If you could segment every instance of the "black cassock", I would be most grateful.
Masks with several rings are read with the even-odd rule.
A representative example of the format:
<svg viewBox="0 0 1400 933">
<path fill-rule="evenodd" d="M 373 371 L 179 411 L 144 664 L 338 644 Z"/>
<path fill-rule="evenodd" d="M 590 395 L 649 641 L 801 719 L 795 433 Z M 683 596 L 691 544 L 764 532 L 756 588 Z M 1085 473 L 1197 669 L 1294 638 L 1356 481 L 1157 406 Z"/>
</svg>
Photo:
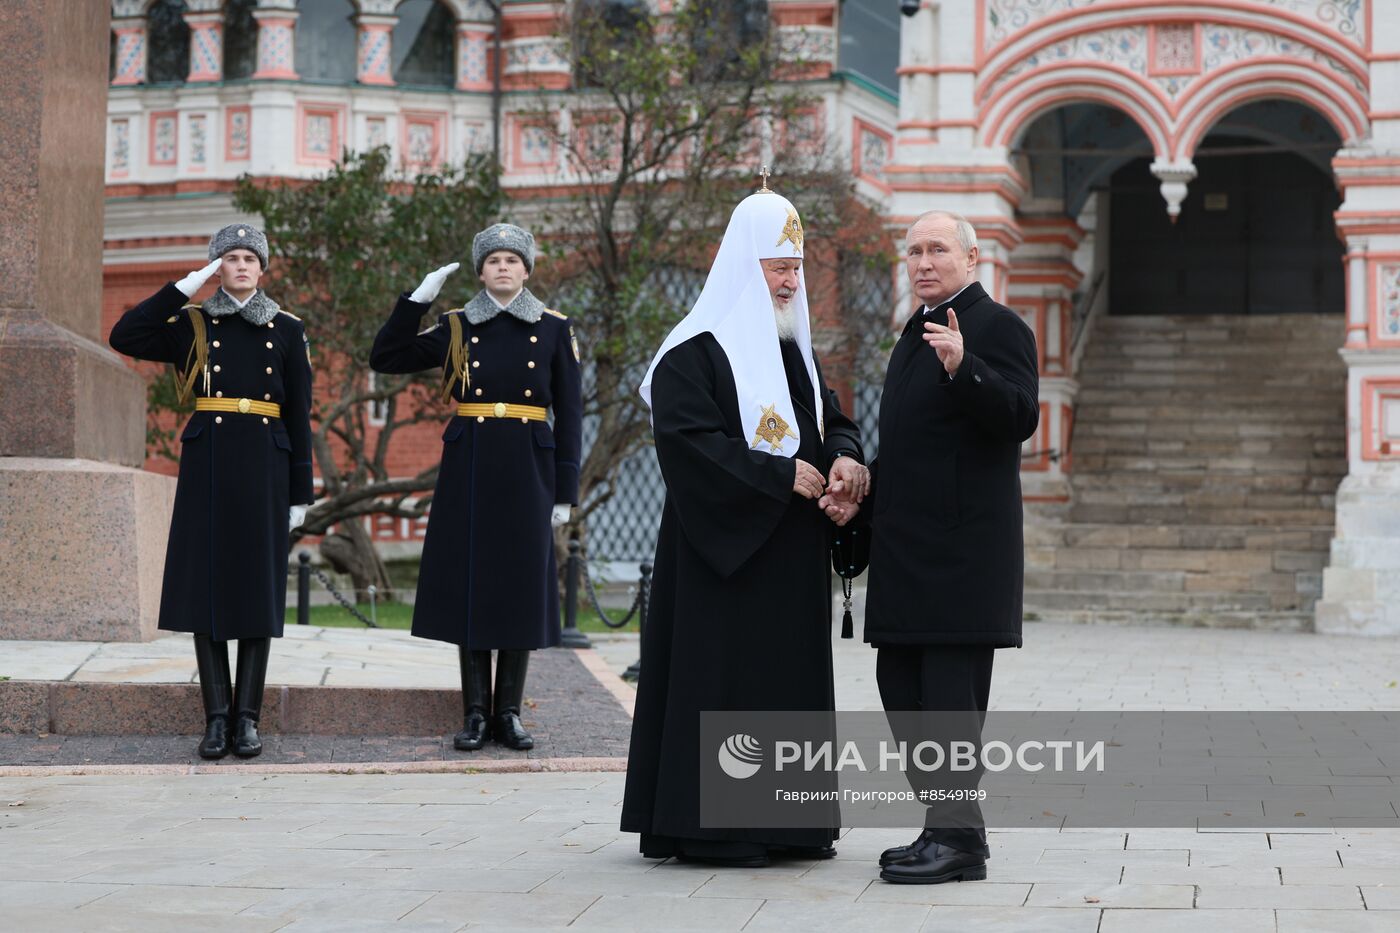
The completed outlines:
<svg viewBox="0 0 1400 933">
<path fill-rule="evenodd" d="M 815 503 L 794 493 L 795 460 L 752 449 L 739 416 L 736 388 L 729 360 L 711 333 L 702 333 L 668 351 L 653 373 L 652 414 L 658 460 L 667 489 L 656 554 L 652 600 L 642 639 L 642 659 L 621 825 L 623 831 L 642 833 L 643 854 L 666 853 L 681 839 L 797 846 L 827 846 L 837 835 L 833 829 L 703 829 L 699 820 L 699 723 L 701 710 L 834 710 L 829 542 L 832 525 Z M 795 344 L 783 343 L 783 356 L 801 440 L 797 456 L 825 472 L 839 451 L 862 459 L 858 427 L 839 410 L 835 395 L 823 384 L 826 438 L 823 442 L 812 407 L 813 391 Z"/>
</svg>

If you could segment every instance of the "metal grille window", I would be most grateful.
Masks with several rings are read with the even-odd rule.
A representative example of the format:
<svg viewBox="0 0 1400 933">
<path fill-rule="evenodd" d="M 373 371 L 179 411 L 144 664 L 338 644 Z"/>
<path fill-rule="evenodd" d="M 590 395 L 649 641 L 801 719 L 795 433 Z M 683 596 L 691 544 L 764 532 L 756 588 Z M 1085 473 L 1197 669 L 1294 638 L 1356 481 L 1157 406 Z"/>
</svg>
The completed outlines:
<svg viewBox="0 0 1400 933">
<path fill-rule="evenodd" d="M 452 87 L 455 83 L 454 43 L 455 20 L 447 6 L 437 0 L 406 0 L 397 7 L 398 21 L 393 30 L 391 46 L 395 84 L 431 87 Z"/>
</svg>

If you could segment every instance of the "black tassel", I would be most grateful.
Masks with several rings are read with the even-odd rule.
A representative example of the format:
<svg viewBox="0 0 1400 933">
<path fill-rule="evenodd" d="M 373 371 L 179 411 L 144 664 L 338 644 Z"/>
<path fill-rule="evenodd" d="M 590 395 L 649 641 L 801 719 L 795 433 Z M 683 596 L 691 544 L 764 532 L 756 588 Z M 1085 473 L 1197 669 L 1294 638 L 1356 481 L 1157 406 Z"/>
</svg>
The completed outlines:
<svg viewBox="0 0 1400 933">
<path fill-rule="evenodd" d="M 848 608 L 843 612 L 841 638 L 846 639 L 853 639 L 853 622 L 850 610 Z"/>
</svg>

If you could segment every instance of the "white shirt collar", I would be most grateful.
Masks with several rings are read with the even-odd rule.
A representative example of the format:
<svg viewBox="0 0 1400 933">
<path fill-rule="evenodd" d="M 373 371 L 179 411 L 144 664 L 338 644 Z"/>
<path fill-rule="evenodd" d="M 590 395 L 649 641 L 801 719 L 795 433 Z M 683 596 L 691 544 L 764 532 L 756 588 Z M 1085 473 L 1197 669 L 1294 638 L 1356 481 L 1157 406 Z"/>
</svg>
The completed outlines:
<svg viewBox="0 0 1400 933">
<path fill-rule="evenodd" d="M 240 301 L 225 290 L 221 288 L 231 301 L 240 311 L 247 306 L 247 305 L 257 293 L 256 289 L 244 300 Z"/>
<path fill-rule="evenodd" d="M 951 302 L 976 280 L 974 279 L 967 283 L 952 296 L 938 303 L 934 307 L 951 304 Z M 922 307 L 924 312 L 932 311 L 932 308 L 926 304 Z"/>
<path fill-rule="evenodd" d="M 503 303 L 496 298 L 494 294 L 487 290 L 487 295 L 501 310 L 505 310 L 509 305 L 512 302 L 521 294 L 520 290 L 511 296 L 510 300 Z"/>
</svg>

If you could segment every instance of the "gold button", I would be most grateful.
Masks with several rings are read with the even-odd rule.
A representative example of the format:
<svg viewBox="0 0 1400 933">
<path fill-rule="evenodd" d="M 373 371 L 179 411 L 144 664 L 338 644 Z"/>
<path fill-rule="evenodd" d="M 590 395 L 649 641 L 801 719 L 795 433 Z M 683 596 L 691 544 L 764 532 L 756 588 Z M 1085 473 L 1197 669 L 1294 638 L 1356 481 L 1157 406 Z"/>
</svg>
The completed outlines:
<svg viewBox="0 0 1400 933">
<path fill-rule="evenodd" d="M 265 393 L 264 398 L 265 400 L 269 400 L 272 398 L 271 397 L 270 393 Z"/>
<path fill-rule="evenodd" d="M 216 340 L 212 342 L 212 346 L 215 348 L 220 348 L 221 344 L 220 341 Z"/>
<path fill-rule="evenodd" d="M 525 417 L 521 417 L 521 419 L 520 419 L 522 423 L 528 423 L 529 418 Z"/>
<path fill-rule="evenodd" d="M 272 367 L 266 367 L 265 369 L 265 373 L 270 375 L 273 371 Z"/>
<path fill-rule="evenodd" d="M 536 365 L 534 361 L 531 361 L 527 362 L 527 367 L 533 369 Z"/>
<path fill-rule="evenodd" d="M 471 343 L 475 344 L 479 343 L 479 337 L 475 336 L 471 336 Z"/>
<path fill-rule="evenodd" d="M 475 368 L 479 368 L 480 364 L 480 360 L 473 360 L 472 363 L 472 367 Z"/>
<path fill-rule="evenodd" d="M 537 336 L 531 335 L 533 336 L 530 336 L 529 340 L 532 344 L 538 342 L 538 340 Z"/>
<path fill-rule="evenodd" d="M 475 389 L 475 395 L 480 397 L 483 393 L 483 389 L 479 387 Z"/>
<path fill-rule="evenodd" d="M 237 232 L 237 236 L 242 237 L 246 236 L 246 232 L 243 228 L 239 228 Z"/>
<path fill-rule="evenodd" d="M 269 321 L 266 326 L 270 329 L 274 328 L 275 326 L 274 322 L 270 321 Z"/>
<path fill-rule="evenodd" d="M 273 343 L 269 341 L 270 342 L 266 342 L 265 346 L 269 349 L 273 349 Z"/>
<path fill-rule="evenodd" d="M 214 420 L 216 424 L 221 424 L 222 422 L 222 417 L 220 416 L 216 416 Z"/>
<path fill-rule="evenodd" d="M 220 324 L 222 319 L 216 318 L 212 321 L 216 326 Z"/>
<path fill-rule="evenodd" d="M 215 392 L 215 397 L 222 398 L 223 394 L 221 390 Z"/>
<path fill-rule="evenodd" d="M 269 422 L 268 418 L 264 417 L 262 419 L 262 423 L 266 424 L 270 423 Z"/>
<path fill-rule="evenodd" d="M 500 418 L 504 417 L 506 413 L 506 403 L 498 402 L 493 405 L 493 413 L 495 417 Z"/>
<path fill-rule="evenodd" d="M 484 423 L 485 418 L 482 416 L 478 416 L 476 420 L 477 420 L 478 423 Z"/>
<path fill-rule="evenodd" d="M 532 391 L 528 389 L 527 389 L 525 390 L 524 391 L 524 395 L 527 399 L 528 398 L 532 396 Z"/>
<path fill-rule="evenodd" d="M 213 371 L 216 372 L 220 372 L 222 368 L 218 365 L 214 365 L 216 366 L 213 366 Z"/>
<path fill-rule="evenodd" d="M 237 405 L 238 411 L 245 414 L 249 412 L 251 408 L 251 401 L 246 398 L 239 398 Z"/>
</svg>

